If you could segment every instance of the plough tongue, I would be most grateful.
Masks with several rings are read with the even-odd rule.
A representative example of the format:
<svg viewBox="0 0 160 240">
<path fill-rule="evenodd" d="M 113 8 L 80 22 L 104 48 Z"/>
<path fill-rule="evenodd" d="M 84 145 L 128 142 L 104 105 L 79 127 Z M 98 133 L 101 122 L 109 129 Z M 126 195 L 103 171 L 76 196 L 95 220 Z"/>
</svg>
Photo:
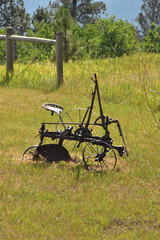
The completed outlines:
<svg viewBox="0 0 160 240">
<path fill-rule="evenodd" d="M 36 149 L 39 154 L 49 162 L 58 162 L 60 161 L 73 162 L 73 160 L 69 154 L 69 153 L 66 148 L 65 149 L 62 145 L 56 144 L 45 144 L 47 145 L 38 146 L 37 149 Z"/>
</svg>

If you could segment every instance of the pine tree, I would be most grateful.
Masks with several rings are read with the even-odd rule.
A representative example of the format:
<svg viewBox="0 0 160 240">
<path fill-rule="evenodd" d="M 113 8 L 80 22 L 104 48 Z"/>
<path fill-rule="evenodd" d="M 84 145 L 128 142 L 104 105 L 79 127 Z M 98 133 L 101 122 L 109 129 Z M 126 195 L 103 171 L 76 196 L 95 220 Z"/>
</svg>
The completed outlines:
<svg viewBox="0 0 160 240">
<path fill-rule="evenodd" d="M 50 23 L 51 21 L 51 17 L 47 8 L 44 8 L 39 6 L 37 10 L 36 8 L 36 12 L 33 13 L 32 22 L 32 23 L 36 22 L 40 23 L 43 19 L 45 23 Z"/>
<path fill-rule="evenodd" d="M 106 7 L 105 3 L 101 2 L 102 1 L 95 2 L 92 0 L 61 0 L 57 1 L 54 1 L 52 4 L 50 1 L 49 6 L 50 10 L 53 9 L 52 12 L 54 15 L 54 9 L 56 10 L 62 5 L 66 8 L 68 8 L 73 19 L 77 22 L 83 25 L 87 24 L 88 23 L 93 23 L 99 18 L 101 14 L 105 12 L 106 8 Z"/>
<path fill-rule="evenodd" d="M 146 35 L 148 30 L 149 30 L 152 23 L 153 21 L 156 25 L 156 26 L 160 25 L 160 0 L 143 0 L 143 3 L 141 7 L 141 13 L 137 16 L 136 21 L 140 24 L 141 30 L 144 36 L 145 35 Z"/>
<path fill-rule="evenodd" d="M 30 18 L 29 14 L 27 14 L 25 9 L 23 0 L 1 0 L 0 9 L 0 28 L 11 27 L 14 29 L 15 33 L 22 34 L 27 31 L 27 30 L 30 26 Z"/>
<path fill-rule="evenodd" d="M 69 31 L 74 23 L 73 19 L 70 14 L 69 10 L 63 6 L 57 11 L 56 12 L 54 25 L 54 29 L 55 33 L 61 31 L 63 32 L 63 37 L 64 47 L 63 45 L 64 53 L 64 59 L 66 63 L 68 61 L 69 53 L 68 54 L 69 48 L 69 42 L 68 35 Z"/>
</svg>

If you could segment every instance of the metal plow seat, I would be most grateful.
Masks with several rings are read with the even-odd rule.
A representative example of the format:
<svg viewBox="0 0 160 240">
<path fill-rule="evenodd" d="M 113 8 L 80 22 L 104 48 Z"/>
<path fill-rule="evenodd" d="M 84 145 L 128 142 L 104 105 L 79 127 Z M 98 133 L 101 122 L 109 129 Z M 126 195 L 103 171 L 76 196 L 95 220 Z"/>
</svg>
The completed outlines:
<svg viewBox="0 0 160 240">
<path fill-rule="evenodd" d="M 43 106 L 46 110 L 51 111 L 52 116 L 55 111 L 59 116 L 63 111 L 63 107 L 57 104 L 50 103 L 47 103 L 43 104 Z"/>
</svg>

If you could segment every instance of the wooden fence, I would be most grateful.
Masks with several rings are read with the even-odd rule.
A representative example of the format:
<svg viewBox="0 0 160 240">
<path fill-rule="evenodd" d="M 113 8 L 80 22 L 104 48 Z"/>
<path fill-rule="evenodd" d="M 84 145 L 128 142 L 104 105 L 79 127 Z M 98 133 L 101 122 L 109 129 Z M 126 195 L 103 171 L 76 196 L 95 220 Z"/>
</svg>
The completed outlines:
<svg viewBox="0 0 160 240">
<path fill-rule="evenodd" d="M 6 79 L 9 75 L 9 73 L 13 73 L 14 54 L 14 51 L 13 42 L 20 41 L 30 42 L 37 43 L 47 44 L 52 45 L 56 45 L 56 57 L 57 75 L 57 86 L 59 86 L 63 81 L 63 66 L 62 47 L 62 33 L 60 32 L 59 31 L 56 35 L 56 40 L 47 39 L 43 38 L 30 37 L 13 35 L 13 28 L 9 27 L 7 27 L 6 30 L 6 35 L 0 35 L 0 40 L 5 40 L 6 42 Z"/>
</svg>

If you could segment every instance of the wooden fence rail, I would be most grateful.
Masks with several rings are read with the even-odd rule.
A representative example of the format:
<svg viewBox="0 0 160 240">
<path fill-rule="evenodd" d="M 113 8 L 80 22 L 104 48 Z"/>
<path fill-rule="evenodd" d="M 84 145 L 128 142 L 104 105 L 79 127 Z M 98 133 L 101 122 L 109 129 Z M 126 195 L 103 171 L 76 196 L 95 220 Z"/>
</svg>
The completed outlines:
<svg viewBox="0 0 160 240">
<path fill-rule="evenodd" d="M 56 35 L 56 40 L 47 39 L 43 38 L 29 37 L 25 36 L 21 36 L 13 35 L 13 28 L 9 27 L 7 27 L 6 30 L 6 35 L 0 35 L 0 40 L 5 40 L 6 42 L 6 78 L 8 78 L 9 74 L 14 72 L 13 71 L 14 53 L 13 42 L 20 41 L 30 42 L 35 43 L 39 43 L 52 45 L 56 45 L 56 57 L 57 75 L 57 86 L 60 86 L 63 81 L 63 66 L 62 47 L 62 33 L 60 32 L 59 31 Z"/>
</svg>

